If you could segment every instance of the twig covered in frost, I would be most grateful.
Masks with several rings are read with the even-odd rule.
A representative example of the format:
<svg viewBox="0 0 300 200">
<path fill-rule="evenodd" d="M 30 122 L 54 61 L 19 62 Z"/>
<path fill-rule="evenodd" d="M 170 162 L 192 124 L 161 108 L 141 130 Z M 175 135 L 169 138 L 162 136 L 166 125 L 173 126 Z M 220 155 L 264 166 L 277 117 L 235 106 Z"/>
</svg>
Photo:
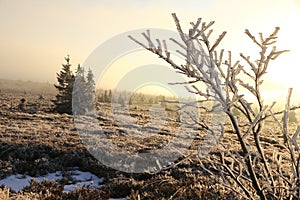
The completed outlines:
<svg viewBox="0 0 300 200">
<path fill-rule="evenodd" d="M 258 197 L 261 199 L 280 199 L 283 194 L 292 197 L 300 197 L 299 179 L 300 175 L 300 165 L 299 148 L 297 144 L 297 140 L 300 130 L 300 126 L 291 138 L 288 134 L 288 113 L 290 109 L 289 103 L 291 91 L 287 99 L 287 105 L 285 111 L 274 113 L 271 110 L 274 105 L 269 106 L 264 104 L 261 94 L 261 86 L 270 63 L 288 50 L 277 51 L 276 45 L 279 26 L 268 37 L 259 32 L 259 38 L 257 38 L 246 28 L 245 33 L 260 49 L 258 58 L 254 59 L 242 53 L 240 55 L 241 60 L 246 64 L 244 65 L 239 61 L 233 62 L 231 53 L 229 50 L 227 59 L 224 59 L 224 49 L 218 50 L 218 46 L 226 35 L 225 31 L 218 36 L 215 42 L 211 43 L 210 38 L 213 32 L 211 28 L 214 22 L 205 23 L 200 17 L 195 23 L 191 23 L 192 27 L 185 34 L 175 13 L 172 14 L 181 42 L 173 38 L 169 40 L 179 46 L 177 52 L 185 58 L 185 64 L 181 65 L 174 62 L 167 46 L 167 42 L 156 39 L 153 41 L 150 36 L 150 31 L 142 33 L 149 45 L 144 44 L 130 36 L 128 37 L 146 49 L 159 56 L 172 66 L 174 70 L 187 76 L 189 81 L 176 84 L 185 84 L 188 91 L 196 94 L 205 101 L 215 102 L 213 108 L 202 107 L 197 104 L 182 104 L 182 108 L 190 106 L 205 114 L 217 114 L 221 112 L 226 114 L 239 143 L 240 149 L 239 153 L 230 151 L 220 145 L 219 150 L 219 158 L 217 162 L 210 160 L 211 165 L 214 170 L 209 169 L 201 165 L 203 169 L 209 173 L 215 175 L 214 171 L 218 171 L 224 184 L 229 180 L 234 182 L 243 194 L 243 197 L 247 196 L 250 200 Z M 283 132 L 285 145 L 291 157 L 293 175 L 290 177 L 283 173 L 278 156 L 273 160 L 269 158 L 261 141 L 261 135 L 264 125 L 264 121 L 269 117 L 273 117 L 275 121 L 279 124 Z M 199 125 L 215 134 L 218 130 L 224 133 L 224 126 L 218 123 L 219 128 L 215 129 L 214 125 L 208 123 L 191 115 L 190 117 L 194 123 Z M 239 123 L 237 118 L 234 114 L 233 109 L 237 109 L 241 114 L 246 123 L 246 131 Z M 242 93 L 242 89 L 247 91 L 255 98 L 255 102 L 248 101 Z M 282 123 L 274 116 L 282 113 L 284 114 Z M 198 83 L 204 84 L 207 90 L 200 90 Z M 279 170 L 274 170 L 274 162 L 276 162 Z M 256 104 L 259 110 L 255 112 Z M 236 190 L 232 186 L 231 190 Z"/>
</svg>

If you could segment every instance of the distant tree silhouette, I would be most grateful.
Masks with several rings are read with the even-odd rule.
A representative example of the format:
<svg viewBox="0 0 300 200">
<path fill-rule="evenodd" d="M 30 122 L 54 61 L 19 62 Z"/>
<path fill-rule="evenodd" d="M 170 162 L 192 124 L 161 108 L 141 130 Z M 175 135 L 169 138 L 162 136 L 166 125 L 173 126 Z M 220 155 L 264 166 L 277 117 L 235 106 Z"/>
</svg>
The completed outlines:
<svg viewBox="0 0 300 200">
<path fill-rule="evenodd" d="M 57 93 L 56 97 L 57 98 L 52 101 L 55 105 L 54 110 L 55 111 L 59 113 L 63 113 L 72 114 L 72 94 L 74 82 L 75 78 L 71 70 L 70 58 L 69 55 L 65 58 L 66 64 L 62 64 L 62 68 L 60 72 L 61 73 L 57 73 L 57 78 L 58 84 L 56 85 L 55 83 L 54 87 L 58 90 L 58 95 Z"/>
<path fill-rule="evenodd" d="M 104 97 L 103 98 L 104 102 L 108 102 L 109 100 L 108 101 L 109 97 L 108 99 L 108 93 L 106 89 L 104 92 Z"/>
<path fill-rule="evenodd" d="M 99 94 L 98 99 L 99 102 L 104 102 L 104 94 Z"/>
<path fill-rule="evenodd" d="M 125 105 L 125 101 L 121 93 L 118 98 L 118 103 L 122 106 L 124 107 Z"/>
</svg>

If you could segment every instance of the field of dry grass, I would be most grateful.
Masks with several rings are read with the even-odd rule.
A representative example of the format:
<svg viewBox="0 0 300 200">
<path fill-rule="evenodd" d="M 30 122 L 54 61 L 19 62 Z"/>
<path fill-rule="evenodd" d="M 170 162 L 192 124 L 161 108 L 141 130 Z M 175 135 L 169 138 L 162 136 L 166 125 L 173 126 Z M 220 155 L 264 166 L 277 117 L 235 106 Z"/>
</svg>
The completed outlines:
<svg viewBox="0 0 300 200">
<path fill-rule="evenodd" d="M 72 116 L 56 114 L 51 112 L 51 96 L 41 99 L 33 95 L 26 95 L 28 107 L 23 111 L 10 107 L 12 96 L 17 106 L 18 99 L 24 98 L 24 94 L 2 94 L 0 105 L 0 179 L 16 173 L 34 176 L 39 176 L 59 170 L 64 171 L 77 167 L 83 171 L 88 171 L 105 178 L 103 185 L 96 190 L 88 188 L 81 188 L 66 194 L 62 192 L 62 186 L 66 182 L 57 183 L 49 181 L 39 182 L 32 182 L 30 186 L 17 193 L 13 191 L 8 192 L 3 185 L 0 189 L 0 200 L 9 195 L 12 199 L 17 199 L 19 195 L 26 195 L 33 199 L 106 199 L 110 198 L 147 199 L 239 199 L 234 192 L 224 189 L 213 176 L 201 169 L 197 155 L 196 157 L 197 144 L 202 141 L 203 131 L 197 128 L 183 129 L 178 133 L 178 124 L 176 120 L 176 115 L 168 114 L 166 123 L 158 130 L 155 124 L 160 122 L 154 119 L 150 125 L 149 107 L 131 107 L 130 112 L 131 117 L 135 119 L 131 126 L 118 126 L 111 112 L 109 104 L 98 104 L 100 109 L 97 116 L 98 122 L 106 136 L 117 146 L 132 152 L 149 152 L 159 149 L 169 142 L 177 133 L 183 141 L 193 131 L 194 139 L 188 151 L 176 160 L 177 164 L 170 168 L 153 173 L 127 173 L 113 169 L 102 164 L 90 154 L 79 135 Z M 232 151 L 238 150 L 235 135 L 228 130 L 221 142 L 226 145 L 231 147 Z M 272 154 L 272 137 L 262 137 L 262 144 L 270 148 L 268 149 Z M 154 134 L 149 137 L 134 137 L 134 133 L 138 136 L 141 132 Z M 182 160 L 186 155 L 196 153 L 187 159 Z M 209 167 L 208 161 L 203 160 L 202 164 Z M 175 145 L 180 145 L 180 139 L 175 141 Z M 214 157 L 214 148 L 209 156 Z M 120 111 L 117 116 L 126 115 Z M 111 154 L 119 153 L 112 150 Z M 68 175 L 64 180 L 68 182 Z M 226 129 L 230 130 L 229 124 Z"/>
</svg>

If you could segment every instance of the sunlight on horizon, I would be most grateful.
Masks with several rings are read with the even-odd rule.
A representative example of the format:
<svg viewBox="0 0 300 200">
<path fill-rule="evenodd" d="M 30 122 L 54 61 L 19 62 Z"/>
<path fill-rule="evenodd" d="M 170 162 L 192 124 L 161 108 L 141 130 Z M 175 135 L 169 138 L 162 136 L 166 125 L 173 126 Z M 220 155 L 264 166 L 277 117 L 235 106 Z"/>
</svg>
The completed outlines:
<svg viewBox="0 0 300 200">
<path fill-rule="evenodd" d="M 144 85 L 143 85 L 138 88 L 137 87 L 134 91 L 134 93 L 140 93 L 150 95 L 154 95 L 156 96 L 163 95 L 167 97 L 177 97 L 177 95 L 169 89 L 163 86 L 164 85 L 160 85 L 153 83 L 149 83 Z"/>
<path fill-rule="evenodd" d="M 56 74 L 60 69 L 66 55 L 70 53 L 73 72 L 79 64 L 83 64 L 85 60 L 97 46 L 116 35 L 128 31 L 138 29 L 147 29 L 153 27 L 177 31 L 170 13 L 177 13 L 184 31 L 188 31 L 190 21 L 196 21 L 198 17 L 202 17 L 207 22 L 215 20 L 213 37 L 217 37 L 222 31 L 228 31 L 220 46 L 226 51 L 231 50 L 235 61 L 241 52 L 257 59 L 259 55 L 256 47 L 243 32 L 247 27 L 256 37 L 260 31 L 268 36 L 273 30 L 276 25 L 280 27 L 277 50 L 289 49 L 291 51 L 282 55 L 276 60 L 270 64 L 264 87 L 265 93 L 265 98 L 284 98 L 288 88 L 293 86 L 295 98 L 300 98 L 300 69 L 300 43 L 299 39 L 300 31 L 297 24 L 300 20 L 300 5 L 299 0 L 258 1 L 244 2 L 237 0 L 224 1 L 216 0 L 209 2 L 204 1 L 176 2 L 167 1 L 163 2 L 153 1 L 142 2 L 138 1 L 123 1 L 118 4 L 107 1 L 76 1 L 72 2 L 40 1 L 30 0 L 26 2 L 14 0 L 3 0 L 0 5 L 0 21 L 3 26 L 1 30 L 0 45 L 1 72 L 0 79 L 16 79 L 56 83 Z M 113 63 L 105 73 L 104 78 L 99 84 L 100 87 L 109 88 L 114 88 L 126 74 L 138 66 L 153 64 L 168 65 L 148 51 L 144 51 L 134 55 L 130 55 Z M 83 66 L 86 68 L 98 66 Z M 164 76 L 158 72 L 157 76 Z M 227 12 L 233 8 L 233 12 Z M 149 60 L 143 60 L 146 56 Z M 177 79 L 170 82 L 177 82 Z"/>
</svg>

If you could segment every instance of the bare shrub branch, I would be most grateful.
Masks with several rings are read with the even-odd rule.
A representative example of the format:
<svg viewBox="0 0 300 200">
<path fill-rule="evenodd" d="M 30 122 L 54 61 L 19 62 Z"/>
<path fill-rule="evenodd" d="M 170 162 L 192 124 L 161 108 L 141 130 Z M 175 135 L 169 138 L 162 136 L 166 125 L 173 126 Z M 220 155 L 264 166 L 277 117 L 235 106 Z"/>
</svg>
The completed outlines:
<svg viewBox="0 0 300 200">
<path fill-rule="evenodd" d="M 260 48 L 259 57 L 254 60 L 242 53 L 240 55 L 241 60 L 245 62 L 245 66 L 238 61 L 233 62 L 231 53 L 229 50 L 227 59 L 224 58 L 224 49 L 218 50 L 218 46 L 226 35 L 225 31 L 220 34 L 211 46 L 209 39 L 213 32 L 211 28 L 214 22 L 205 23 L 201 17 L 192 25 L 187 34 L 185 34 L 175 13 L 172 14 L 181 42 L 171 37 L 170 41 L 178 45 L 178 53 L 184 57 L 187 62 L 183 65 L 178 65 L 172 60 L 165 40 L 162 46 L 158 39 L 156 47 L 150 38 L 150 32 L 142 33 L 149 45 L 143 44 L 130 36 L 133 41 L 166 61 L 178 72 L 187 76 L 191 80 L 180 84 L 192 85 L 186 89 L 190 92 L 198 95 L 203 101 L 192 104 L 182 104 L 182 108 L 190 106 L 200 111 L 203 116 L 223 112 L 230 123 L 230 127 L 222 125 L 217 129 L 206 121 L 190 116 L 194 124 L 210 131 L 214 135 L 218 135 L 217 131 L 226 136 L 227 129 L 231 129 L 235 135 L 239 149 L 231 149 L 220 142 L 215 151 L 219 155 L 218 159 L 213 153 L 206 157 L 211 167 L 205 166 L 199 153 L 200 167 L 212 176 L 219 177 L 222 185 L 235 191 L 240 191 L 242 196 L 251 199 L 280 199 L 284 196 L 291 198 L 300 198 L 300 161 L 298 141 L 298 136 L 300 132 L 299 126 L 292 136 L 289 135 L 288 118 L 289 111 L 300 107 L 290 108 L 291 89 L 289 90 L 285 111 L 272 112 L 274 104 L 267 106 L 261 96 L 261 88 L 271 60 L 275 60 L 281 54 L 288 50 L 277 51 L 275 46 L 278 36 L 279 26 L 266 38 L 261 32 L 257 39 L 247 28 L 244 33 Z M 263 135 L 266 119 L 271 117 L 275 120 L 274 124 L 278 125 L 283 135 L 283 141 L 279 135 L 275 142 L 266 143 L 268 136 Z M 254 102 L 248 100 L 241 90 L 245 90 L 255 98 Z M 240 112 L 242 120 L 234 114 L 234 108 Z M 197 83 L 205 84 L 206 90 L 198 87 Z M 290 171 L 285 171 L 284 165 L 291 165 Z M 206 102 L 214 102 L 213 107 L 207 107 Z M 284 114 L 281 121 L 275 117 Z M 274 148 L 271 154 L 269 148 Z M 283 156 L 285 152 L 290 157 Z M 245 80 L 244 75 L 250 79 Z M 228 187 L 228 183 L 234 184 Z"/>
</svg>

